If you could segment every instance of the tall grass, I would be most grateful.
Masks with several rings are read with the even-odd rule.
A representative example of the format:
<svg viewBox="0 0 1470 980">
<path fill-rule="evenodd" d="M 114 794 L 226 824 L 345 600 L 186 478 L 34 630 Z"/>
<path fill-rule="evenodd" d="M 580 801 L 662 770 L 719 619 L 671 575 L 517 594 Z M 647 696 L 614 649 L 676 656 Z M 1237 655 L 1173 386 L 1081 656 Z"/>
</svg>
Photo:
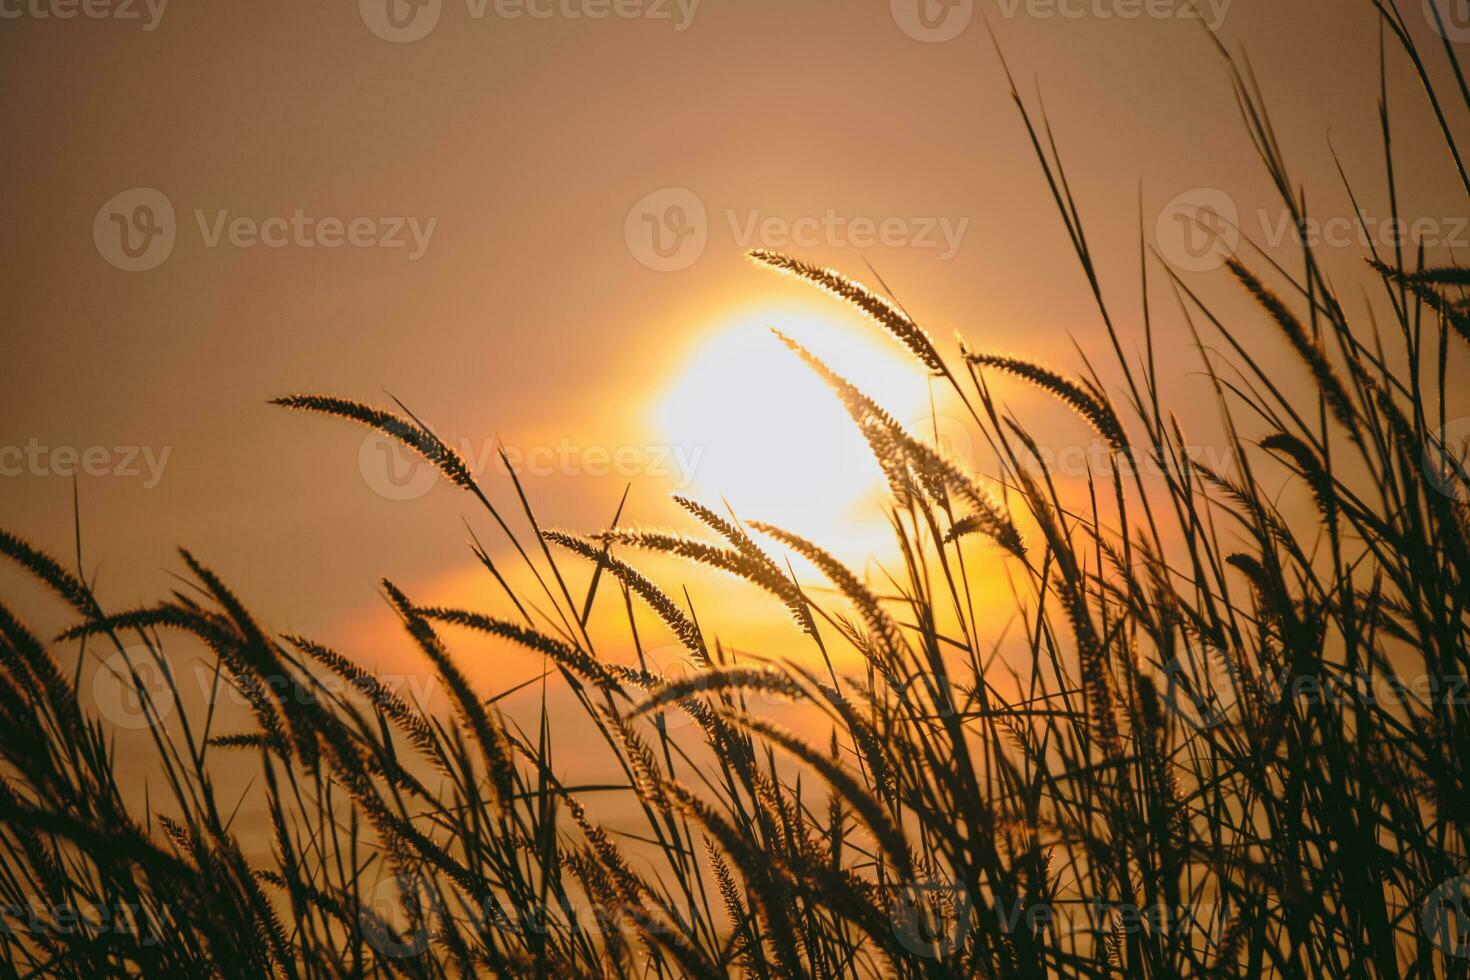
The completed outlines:
<svg viewBox="0 0 1470 980">
<path fill-rule="evenodd" d="M 1362 275 L 1392 314 L 1386 325 L 1351 319 L 1309 247 L 1296 274 L 1253 252 L 1227 266 L 1280 339 L 1264 352 L 1164 268 L 1201 350 L 1201 375 L 1236 465 L 1227 473 L 1195 462 L 1176 418 L 1162 405 L 1146 276 L 1141 334 L 1126 337 L 1110 312 L 1049 128 L 1016 98 L 1099 309 L 1115 359 L 1079 378 L 1004 352 L 941 349 L 899 306 L 840 273 L 767 251 L 752 256 L 865 311 L 949 388 L 999 462 L 984 478 L 951 461 L 806 350 L 790 345 L 831 387 L 871 446 L 888 482 L 898 567 L 872 582 L 795 529 L 739 519 L 684 498 L 691 531 L 542 529 L 516 482 L 522 514 L 502 515 L 457 453 L 412 414 L 314 394 L 279 399 L 286 408 L 348 419 L 394 438 L 438 468 L 496 524 L 535 585 L 522 595 L 484 547 L 476 550 L 510 614 L 427 606 L 386 580 L 382 592 L 448 697 L 452 714 L 428 713 L 342 653 L 309 638 L 273 634 L 201 559 L 183 553 L 190 585 L 147 607 L 109 611 L 80 575 L 8 532 L 0 550 L 71 607 L 76 625 L 49 641 L 0 604 L 0 906 L 0 968 L 12 976 L 724 976 L 1466 976 L 1470 958 L 1470 526 L 1463 449 L 1441 441 L 1470 338 L 1466 272 L 1379 254 Z M 558 779 L 556 732 L 545 711 L 528 733 L 467 677 L 449 637 L 468 629 L 539 653 L 604 745 L 616 782 L 570 786 Z M 638 570 L 648 552 L 733 574 L 791 613 L 790 641 L 760 664 L 731 655 L 677 590 Z M 166 798 L 130 803 L 108 726 L 93 716 L 64 663 L 73 654 L 107 659 L 159 723 L 146 728 Z M 1106 445 L 1110 463 L 1069 483 L 1047 468 L 1042 439 L 1000 403 L 996 375 L 1035 385 L 1074 409 Z M 250 709 L 251 727 L 230 732 L 186 703 L 162 644 L 173 633 L 205 645 Z M 1227 59 L 1250 134 L 1288 209 L 1303 216 L 1264 106 L 1248 75 Z M 1010 586 L 1028 654 L 1006 676 L 975 598 Z M 216 784 L 251 769 L 269 814 L 269 848 L 243 836 Z M 650 668 L 636 607 L 656 618 L 699 670 L 676 679 Z M 592 616 L 625 617 L 637 656 L 622 664 L 593 644 Z M 823 720 L 795 735 L 761 711 L 773 698 L 799 703 Z M 1422 66 L 1395 8 L 1385 5 L 1384 23 Z M 636 816 L 615 829 L 602 819 L 614 797 Z M 143 684 L 139 660 L 169 679 L 161 692 Z"/>
</svg>

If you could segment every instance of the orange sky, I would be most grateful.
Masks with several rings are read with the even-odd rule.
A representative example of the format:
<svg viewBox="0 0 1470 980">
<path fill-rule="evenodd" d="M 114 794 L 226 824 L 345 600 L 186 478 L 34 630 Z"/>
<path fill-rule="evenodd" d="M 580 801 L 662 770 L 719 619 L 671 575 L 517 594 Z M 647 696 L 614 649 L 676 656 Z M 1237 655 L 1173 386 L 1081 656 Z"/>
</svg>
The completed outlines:
<svg viewBox="0 0 1470 980">
<path fill-rule="evenodd" d="M 1139 195 L 1150 240 L 1166 202 L 1203 187 L 1223 191 L 1258 241 L 1281 215 L 1243 131 L 1225 73 L 1196 22 L 1095 16 L 1104 0 L 1057 9 L 1045 3 L 980 2 L 970 24 L 948 41 L 917 40 L 903 0 L 708 0 L 657 5 L 671 17 L 507 16 L 518 8 L 443 0 L 436 25 L 417 41 L 385 41 L 374 3 L 165 5 L 153 30 L 143 20 L 36 17 L 49 0 L 5 1 L 0 38 L 6 339 L 0 370 L 0 449 L 49 451 L 0 481 L 0 522 L 54 551 L 71 554 L 71 482 L 55 447 L 139 450 L 130 473 L 80 477 L 86 561 L 110 607 L 156 598 L 172 586 L 179 543 L 219 570 L 273 627 L 378 651 L 382 574 L 420 595 L 477 597 L 462 516 L 493 544 L 489 523 L 452 489 L 377 482 L 361 430 L 268 407 L 273 395 L 320 390 L 382 402 L 390 391 L 474 455 L 500 438 L 534 466 L 527 481 L 545 523 L 585 530 L 603 526 L 631 472 L 630 517 L 667 524 L 670 488 L 725 495 L 746 517 L 797 521 L 816 538 L 879 516 L 859 491 L 874 478 L 836 409 L 794 389 L 790 358 L 763 330 L 775 324 L 860 376 L 890 364 L 879 396 L 897 412 L 923 411 L 927 384 L 875 331 L 828 300 L 742 261 L 744 247 L 781 246 L 865 278 L 864 256 L 944 345 L 958 328 L 972 344 L 1076 367 L 1072 341 L 1101 354 L 1100 325 L 978 16 L 988 15 L 1028 95 L 1038 80 L 1117 314 L 1130 337 L 1136 331 Z M 1373 215 L 1386 212 L 1375 119 L 1377 27 L 1368 2 L 1219 0 L 1222 36 L 1250 51 L 1289 159 L 1324 218 L 1351 215 L 1328 150 L 1328 136 Z M 1443 217 L 1438 233 L 1470 244 L 1454 213 L 1455 177 L 1442 149 L 1417 154 L 1433 124 L 1397 51 L 1389 75 L 1407 212 Z M 134 218 L 135 188 L 154 189 L 174 211 L 173 248 L 153 269 L 125 272 L 98 242 Z M 1161 284 L 1161 360 L 1185 419 L 1207 408 L 1186 335 Z M 1186 273 L 1225 309 L 1246 310 L 1222 274 Z M 1352 275 L 1363 251 L 1352 242 L 1328 249 L 1329 270 Z M 824 541 L 860 563 L 867 536 Z M 1426 46 L 1434 40 L 1415 1 L 1405 13 Z M 491 472 L 493 497 L 508 503 L 506 480 Z M 44 623 L 56 611 L 38 602 L 24 611 Z M 1051 408 L 1008 388 L 1013 405 Z M 557 0 L 593 11 L 597 0 Z"/>
</svg>

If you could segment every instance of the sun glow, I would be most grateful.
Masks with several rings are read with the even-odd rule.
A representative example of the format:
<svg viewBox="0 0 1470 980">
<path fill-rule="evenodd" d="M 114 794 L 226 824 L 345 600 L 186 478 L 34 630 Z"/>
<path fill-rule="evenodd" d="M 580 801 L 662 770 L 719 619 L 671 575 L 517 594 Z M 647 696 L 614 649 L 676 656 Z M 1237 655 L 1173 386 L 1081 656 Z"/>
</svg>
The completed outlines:
<svg viewBox="0 0 1470 980">
<path fill-rule="evenodd" d="M 664 439 L 700 452 L 692 484 L 684 491 L 708 503 L 727 499 L 739 516 L 783 525 L 846 558 L 860 560 L 881 550 L 889 533 L 881 508 L 883 477 L 868 447 L 832 390 L 771 333 L 773 327 L 796 340 L 882 405 L 912 431 L 922 430 L 930 417 L 928 381 L 922 368 L 873 328 L 828 321 L 800 308 L 766 308 L 742 313 L 716 325 L 680 370 L 667 394 L 654 405 L 654 424 Z"/>
</svg>

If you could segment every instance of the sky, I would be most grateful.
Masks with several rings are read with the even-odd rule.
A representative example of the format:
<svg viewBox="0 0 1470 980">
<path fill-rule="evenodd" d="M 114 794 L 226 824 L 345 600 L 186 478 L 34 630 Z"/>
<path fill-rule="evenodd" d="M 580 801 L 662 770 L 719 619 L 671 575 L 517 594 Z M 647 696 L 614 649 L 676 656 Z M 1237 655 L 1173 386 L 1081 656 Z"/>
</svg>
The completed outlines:
<svg viewBox="0 0 1470 980">
<path fill-rule="evenodd" d="M 1104 353 L 1102 326 L 1012 101 L 987 23 L 1032 108 L 1044 104 L 1122 333 L 1139 342 L 1139 233 L 1160 252 L 1152 276 L 1166 389 L 1186 424 L 1209 409 L 1198 359 L 1157 263 L 1166 260 L 1268 352 L 1286 353 L 1219 268 L 1219 254 L 1184 243 L 1179 209 L 1209 203 L 1287 263 L 1297 255 L 1202 22 L 1164 0 L 683 0 L 376 0 L 238 5 L 0 0 L 5 358 L 0 359 L 0 524 L 73 561 L 75 488 L 86 571 L 110 609 L 158 599 L 178 583 L 180 545 L 222 574 L 273 629 L 318 637 L 380 666 L 411 655 L 378 593 L 384 575 L 416 597 L 495 608 L 495 593 L 465 544 L 472 529 L 498 555 L 506 548 L 471 500 L 345 422 L 294 415 L 266 403 L 276 395 L 321 391 L 389 405 L 394 396 L 468 455 L 499 506 L 517 508 L 495 447 L 517 464 L 542 523 L 586 531 L 606 526 L 628 486 L 624 521 L 677 524 L 671 491 L 729 504 L 743 517 L 790 523 L 858 565 L 882 548 L 877 473 L 837 407 L 767 331 L 776 326 L 850 374 L 906 421 L 923 422 L 931 402 L 929 380 L 887 337 L 831 300 L 747 262 L 745 250 L 770 246 L 886 284 L 934 337 L 1077 369 L 1078 351 Z M 1321 218 L 1329 272 L 1355 276 L 1364 252 L 1333 154 L 1375 222 L 1388 214 L 1377 111 L 1379 27 L 1367 0 L 1215 0 L 1203 17 L 1231 49 L 1248 52 L 1291 166 Z M 1387 75 L 1405 212 L 1431 216 L 1422 233 L 1443 256 L 1470 243 L 1456 177 L 1402 53 L 1391 49 Z M 757 643 L 769 622 L 716 582 L 706 592 L 740 642 Z M 3 569 L 0 588 L 35 623 L 61 627 L 65 612 Z M 1040 397 L 1006 386 L 1006 402 L 1053 424 L 1058 453 L 1086 438 Z M 1443 55 L 1421 0 L 1404 0 L 1405 21 L 1428 52 Z M 941 406 L 941 439 L 983 470 L 980 450 Z M 525 679 L 498 665 L 478 674 L 490 686 Z M 1451 127 L 1465 134 L 1464 106 L 1449 105 Z M 1462 55 L 1470 30 L 1446 29 Z"/>
</svg>

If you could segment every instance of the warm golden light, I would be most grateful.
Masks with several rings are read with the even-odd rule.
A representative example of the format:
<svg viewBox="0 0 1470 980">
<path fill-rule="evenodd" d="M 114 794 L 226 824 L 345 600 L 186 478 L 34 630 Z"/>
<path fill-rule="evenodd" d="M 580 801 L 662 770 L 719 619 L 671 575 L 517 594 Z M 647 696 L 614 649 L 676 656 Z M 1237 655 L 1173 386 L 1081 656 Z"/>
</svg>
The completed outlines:
<svg viewBox="0 0 1470 980">
<path fill-rule="evenodd" d="M 883 479 L 869 449 L 833 392 L 771 333 L 772 326 L 803 345 L 865 391 L 916 433 L 927 430 L 929 389 L 923 370 L 885 337 L 861 332 L 863 327 L 827 321 L 799 308 L 758 308 L 741 313 L 719 324 L 683 367 L 666 394 L 655 404 L 652 425 L 672 444 L 697 448 L 700 462 L 686 492 L 708 503 L 726 499 L 740 516 L 792 527 L 843 557 L 861 561 L 892 541 L 881 511 Z"/>
</svg>

